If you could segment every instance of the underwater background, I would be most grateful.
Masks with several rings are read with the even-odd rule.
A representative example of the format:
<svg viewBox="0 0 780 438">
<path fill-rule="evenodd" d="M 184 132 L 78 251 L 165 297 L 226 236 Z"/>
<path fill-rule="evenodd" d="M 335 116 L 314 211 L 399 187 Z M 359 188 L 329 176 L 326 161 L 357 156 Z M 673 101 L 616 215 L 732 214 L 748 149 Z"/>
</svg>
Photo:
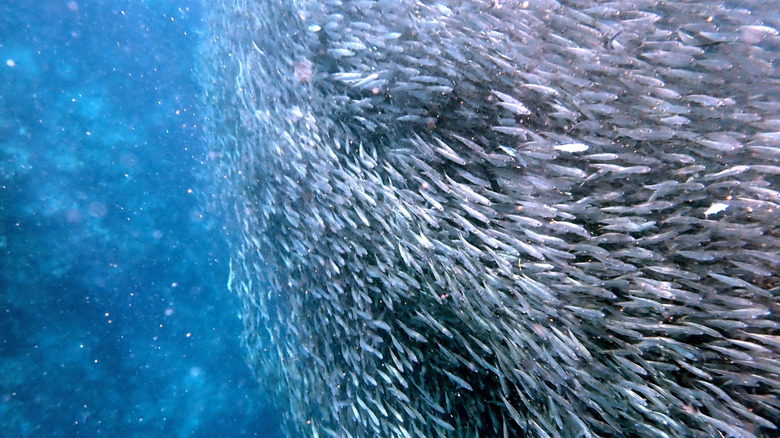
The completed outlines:
<svg viewBox="0 0 780 438">
<path fill-rule="evenodd" d="M 201 129 L 196 65 L 202 16 L 197 1 L 47 1 L 7 0 L 0 2 L 0 430 L 5 437 L 115 436 L 248 436 L 279 437 L 278 415 L 265 404 L 241 352 L 238 301 L 224 286 L 228 275 L 227 244 L 214 212 L 205 210 L 198 179 L 206 153 Z"/>
<path fill-rule="evenodd" d="M 773 2 L 646 1 L 652 12 L 626 13 L 610 7 L 582 14 L 577 0 L 547 15 L 547 2 L 438 0 L 202 2 L 212 13 L 208 32 L 198 0 L 0 1 L 0 437 L 122 436 L 281 437 L 279 412 L 269 405 L 246 364 L 246 355 L 283 412 L 290 434 L 389 435 L 467 433 L 546 436 L 586 434 L 644 436 L 777 436 L 778 276 L 777 177 L 780 139 L 777 71 L 780 28 Z M 227 280 L 244 299 L 244 322 L 239 318 L 240 301 L 228 291 Z M 228 232 L 220 215 L 234 216 L 237 233 Z M 202 87 L 212 91 L 207 118 Z M 246 327 L 246 354 L 241 346 L 242 327 Z M 634 2 L 613 2 L 630 12 Z"/>
</svg>

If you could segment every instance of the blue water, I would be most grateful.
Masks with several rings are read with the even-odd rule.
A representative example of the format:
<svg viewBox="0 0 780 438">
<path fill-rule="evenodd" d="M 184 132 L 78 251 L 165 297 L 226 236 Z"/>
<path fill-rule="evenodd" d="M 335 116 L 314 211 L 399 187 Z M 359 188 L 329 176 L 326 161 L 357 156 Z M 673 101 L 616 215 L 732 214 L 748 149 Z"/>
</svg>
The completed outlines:
<svg viewBox="0 0 780 438">
<path fill-rule="evenodd" d="M 11 437 L 112 436 L 279 437 L 278 414 L 268 406 L 242 357 L 237 299 L 226 290 L 227 248 L 215 213 L 202 201 L 204 144 L 196 72 L 197 52 L 203 19 L 196 0 L 171 2 L 159 0 L 57 1 L 0 0 L 0 435 Z"/>
</svg>

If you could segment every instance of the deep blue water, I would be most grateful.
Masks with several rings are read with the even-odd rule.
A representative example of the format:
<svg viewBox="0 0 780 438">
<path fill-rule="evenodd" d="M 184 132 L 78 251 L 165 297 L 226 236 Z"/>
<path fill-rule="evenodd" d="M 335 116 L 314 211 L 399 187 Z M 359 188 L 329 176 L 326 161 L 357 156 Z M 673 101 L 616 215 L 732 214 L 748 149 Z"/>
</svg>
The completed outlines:
<svg viewBox="0 0 780 438">
<path fill-rule="evenodd" d="M 216 214 L 203 203 L 202 158 L 205 154 L 196 71 L 202 15 L 196 0 L 169 2 L 160 0 L 54 1 L 7 0 L 0 2 L 0 432 L 7 437 L 110 436 L 246 436 L 279 437 L 278 414 L 268 407 L 244 361 L 239 339 L 238 299 L 227 292 L 227 246 Z"/>
</svg>

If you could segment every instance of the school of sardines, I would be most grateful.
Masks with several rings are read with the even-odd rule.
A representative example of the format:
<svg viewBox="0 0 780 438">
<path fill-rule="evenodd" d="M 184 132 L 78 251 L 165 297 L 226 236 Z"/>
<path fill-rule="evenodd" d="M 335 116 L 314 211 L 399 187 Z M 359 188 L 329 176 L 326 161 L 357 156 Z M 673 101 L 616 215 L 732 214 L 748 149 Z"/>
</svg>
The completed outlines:
<svg viewBox="0 0 780 438">
<path fill-rule="evenodd" d="M 203 72 L 209 118 L 206 131 L 212 148 L 215 200 L 225 208 L 232 251 L 229 287 L 242 298 L 247 360 L 282 413 L 288 436 L 339 437 L 777 437 L 780 418 L 780 20 L 777 2 L 525 0 L 221 0 L 210 6 Z"/>
</svg>

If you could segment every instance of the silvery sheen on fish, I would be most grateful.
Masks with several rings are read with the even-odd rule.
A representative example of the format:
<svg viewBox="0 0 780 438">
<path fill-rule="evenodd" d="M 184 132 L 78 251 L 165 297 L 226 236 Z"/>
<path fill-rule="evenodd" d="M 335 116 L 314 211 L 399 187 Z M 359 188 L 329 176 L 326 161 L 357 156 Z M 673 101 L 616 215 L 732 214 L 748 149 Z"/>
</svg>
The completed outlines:
<svg viewBox="0 0 780 438">
<path fill-rule="evenodd" d="M 714 1 L 306 0 L 218 0 L 208 5 L 201 77 L 206 93 L 208 154 L 214 185 L 212 201 L 224 209 L 232 252 L 229 287 L 241 297 L 247 359 L 265 390 L 283 413 L 283 425 L 289 436 L 342 437 L 777 437 L 780 416 L 780 18 L 777 1 Z"/>
</svg>

